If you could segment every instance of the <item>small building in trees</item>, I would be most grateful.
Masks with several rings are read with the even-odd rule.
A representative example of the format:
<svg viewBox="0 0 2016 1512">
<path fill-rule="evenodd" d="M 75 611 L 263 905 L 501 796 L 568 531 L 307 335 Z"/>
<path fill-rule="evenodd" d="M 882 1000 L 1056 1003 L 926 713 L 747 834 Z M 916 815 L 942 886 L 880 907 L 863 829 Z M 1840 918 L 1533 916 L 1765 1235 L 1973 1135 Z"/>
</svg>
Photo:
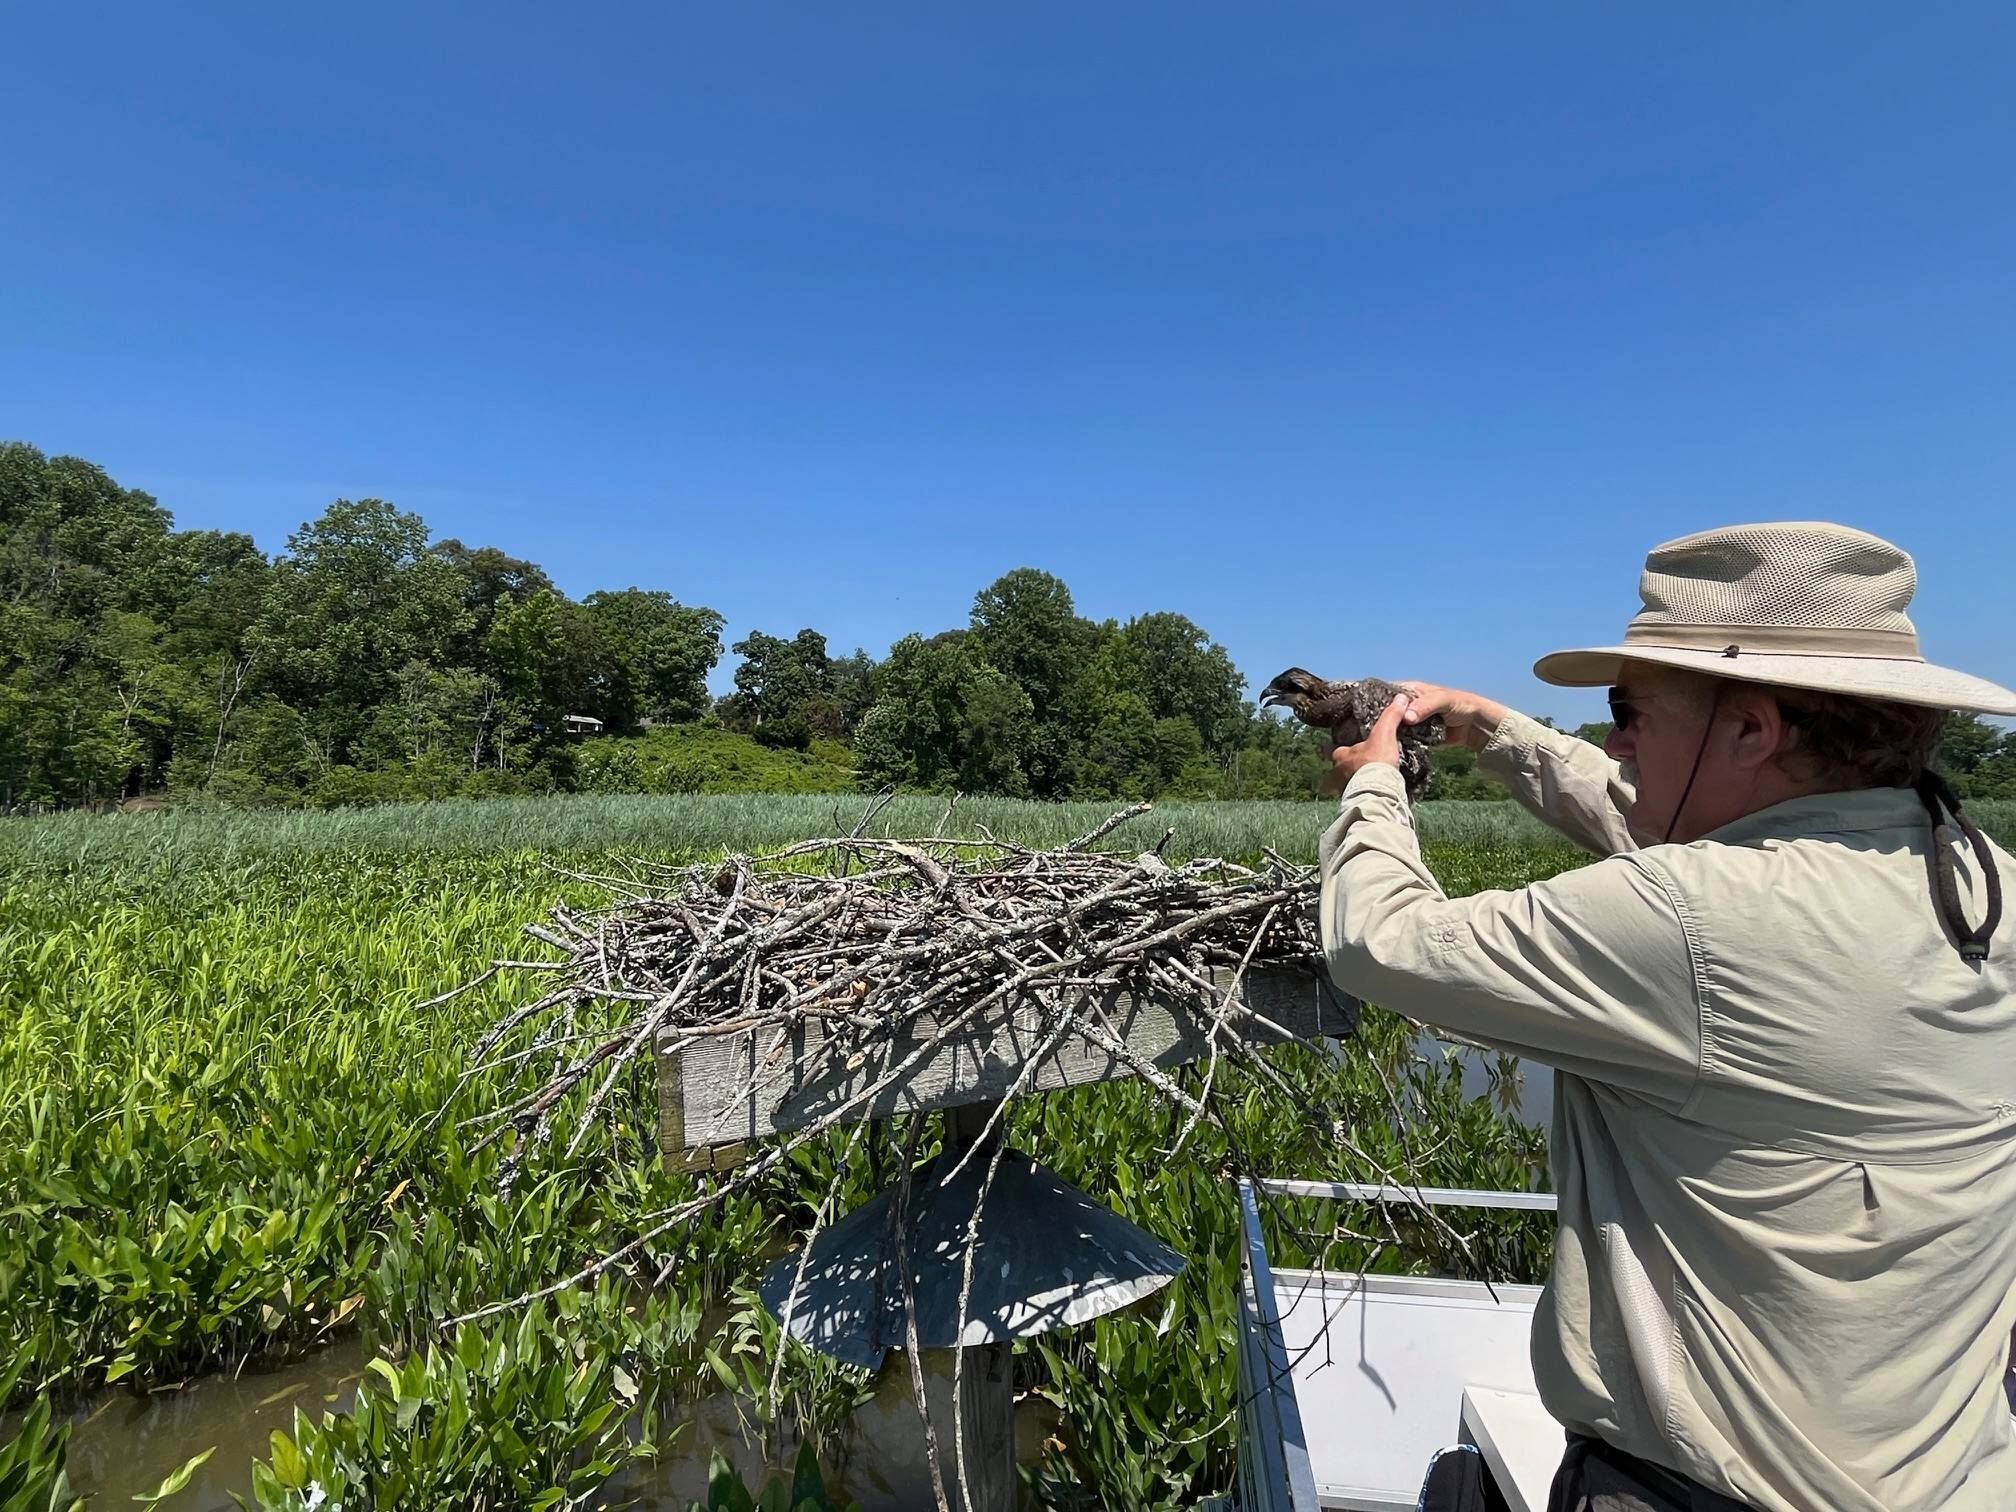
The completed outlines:
<svg viewBox="0 0 2016 1512">
<path fill-rule="evenodd" d="M 603 720 L 591 716 L 575 714 L 569 714 L 562 717 L 563 732 L 571 736 L 590 736 L 602 733 L 605 727 Z"/>
</svg>

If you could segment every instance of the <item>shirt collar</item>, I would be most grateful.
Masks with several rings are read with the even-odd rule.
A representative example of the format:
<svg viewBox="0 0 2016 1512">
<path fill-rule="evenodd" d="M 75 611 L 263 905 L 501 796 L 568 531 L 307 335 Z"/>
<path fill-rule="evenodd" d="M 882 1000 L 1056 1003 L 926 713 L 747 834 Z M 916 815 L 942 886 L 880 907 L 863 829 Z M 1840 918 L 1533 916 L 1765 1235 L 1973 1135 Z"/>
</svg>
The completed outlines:
<svg viewBox="0 0 2016 1512">
<path fill-rule="evenodd" d="M 1928 822 L 1923 802 L 1913 789 L 1885 787 L 1803 795 L 1763 808 L 1720 827 L 1701 838 L 1724 843 L 1745 843 L 1763 838 L 1820 834 L 1862 832 L 1908 826 L 1922 827 Z"/>
</svg>

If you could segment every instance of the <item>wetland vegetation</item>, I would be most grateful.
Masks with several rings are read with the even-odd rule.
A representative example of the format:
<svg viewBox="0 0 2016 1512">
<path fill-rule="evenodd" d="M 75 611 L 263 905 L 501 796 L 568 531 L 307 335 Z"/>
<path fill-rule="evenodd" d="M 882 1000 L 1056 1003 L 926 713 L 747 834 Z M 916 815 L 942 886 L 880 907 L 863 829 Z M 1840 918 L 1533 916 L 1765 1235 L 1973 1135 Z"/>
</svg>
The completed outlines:
<svg viewBox="0 0 2016 1512">
<path fill-rule="evenodd" d="M 801 1444 L 843 1485 L 875 1380 L 791 1347 L 774 1419 L 765 1392 L 778 1333 L 752 1292 L 759 1271 L 800 1233 L 837 1167 L 839 1141 L 809 1144 L 757 1190 L 655 1244 L 591 1289 L 459 1327 L 451 1319 L 564 1274 L 691 1191 L 652 1148 L 652 1087 L 638 1084 L 572 1161 L 542 1155 L 506 1198 L 494 1192 L 497 1147 L 472 1156 L 443 1110 L 464 1072 L 466 1048 L 519 985 L 501 980 L 429 1007 L 491 957 L 523 951 L 521 929 L 561 897 L 594 901 L 586 876 L 628 854 L 687 860 L 731 844 L 773 844 L 831 825 L 831 802 L 609 798 L 528 809 L 445 805 L 320 815 L 229 814 L 17 821 L 0 830 L 0 1163 L 0 1372 L 16 1410 L 0 1430 L 0 1485 L 55 1493 L 71 1423 L 203 1383 L 354 1351 L 351 1381 L 277 1404 L 288 1416 L 252 1454 L 241 1439 L 156 1444 L 140 1481 L 77 1483 L 102 1506 L 155 1490 L 187 1459 L 214 1450 L 169 1505 L 326 1505 L 402 1507 L 590 1504 L 651 1483 L 652 1465 L 704 1459 L 703 1404 L 735 1401 L 758 1462 L 787 1467 Z M 1026 1100 L 1011 1137 L 1062 1176 L 1183 1249 L 1190 1268 L 1167 1292 L 1127 1312 L 1025 1345 L 1015 1361 L 1026 1413 L 1043 1415 L 1026 1467 L 1030 1497 L 1044 1505 L 1178 1505 L 1230 1483 L 1236 1230 L 1222 1147 L 1201 1131 L 1173 1166 L 1157 1157 L 1177 1133 L 1167 1107 L 1124 1081 Z M 1270 1053 L 1318 1111 L 1350 1123 L 1357 1143 L 1429 1183 L 1525 1186 L 1541 1160 L 1540 1135 L 1461 1092 L 1456 1067 L 1419 1054 L 1406 1023 L 1375 1014 L 1342 1058 L 1298 1046 Z M 1534 846 L 1518 818 L 1474 805 L 1424 811 L 1431 862 L 1454 889 L 1514 884 L 1576 863 L 1573 851 Z M 1170 853 L 1313 853 L 1318 813 L 1289 804 L 1175 806 L 1134 821 L 1124 839 L 1149 846 L 1173 825 Z M 1303 1128 L 1255 1119 L 1230 1133 L 1270 1168 L 1306 1176 L 1358 1176 L 1316 1116 Z M 1042 843 L 1083 829 L 1084 814 L 1044 805 L 972 804 L 950 821 Z M 1546 1234 L 1517 1217 L 1489 1231 L 1478 1255 L 1504 1276 L 1539 1274 Z M 1386 1078 L 1405 1080 L 1445 1137 L 1431 1150 L 1402 1150 L 1387 1119 Z M 462 1089 L 460 1116 L 513 1092 L 513 1067 Z M 878 822 L 914 833 L 925 812 L 897 806 Z M 1282 1254 L 1297 1255 L 1296 1214 L 1283 1210 Z M 874 1190 L 860 1163 L 848 1174 L 851 1201 Z M 1379 1266 L 1422 1262 L 1387 1250 Z M 645 1284 L 670 1259 L 669 1285 Z"/>
</svg>

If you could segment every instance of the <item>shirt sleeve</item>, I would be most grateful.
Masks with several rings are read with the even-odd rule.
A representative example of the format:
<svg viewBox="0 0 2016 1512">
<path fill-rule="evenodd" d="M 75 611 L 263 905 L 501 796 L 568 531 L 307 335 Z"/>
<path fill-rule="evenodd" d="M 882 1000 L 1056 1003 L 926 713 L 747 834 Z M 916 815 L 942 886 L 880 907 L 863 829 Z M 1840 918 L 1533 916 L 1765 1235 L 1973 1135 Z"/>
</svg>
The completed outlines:
<svg viewBox="0 0 2016 1512">
<path fill-rule="evenodd" d="M 1618 856 L 1521 889 L 1492 891 L 1457 900 L 1447 898 L 1423 862 L 1399 772 L 1377 763 L 1359 770 L 1343 794 L 1341 814 L 1321 841 L 1321 932 L 1330 974 L 1341 990 L 1486 1045 L 1603 1081 L 1683 1103 L 1698 1080 L 1702 1047 L 1700 982 L 1681 909 L 1665 879 L 1641 855 Z"/>
<path fill-rule="evenodd" d="M 1632 785 L 1623 779 L 1621 768 L 1598 747 L 1578 737 L 1549 728 L 1524 715 L 1509 711 L 1479 756 L 1478 769 L 1502 782 L 1522 806 L 1581 846 L 1602 857 L 1637 848 L 1622 814 L 1636 796 Z"/>
</svg>

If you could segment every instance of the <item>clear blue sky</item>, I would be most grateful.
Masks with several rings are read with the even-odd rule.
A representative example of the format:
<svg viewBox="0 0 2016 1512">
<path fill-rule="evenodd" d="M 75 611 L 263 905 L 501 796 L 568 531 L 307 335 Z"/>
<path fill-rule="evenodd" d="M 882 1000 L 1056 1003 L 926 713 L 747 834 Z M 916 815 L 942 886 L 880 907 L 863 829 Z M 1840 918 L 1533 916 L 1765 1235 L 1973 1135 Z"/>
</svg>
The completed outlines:
<svg viewBox="0 0 2016 1512">
<path fill-rule="evenodd" d="M 1919 558 L 1921 631 L 1932 655 L 2016 684 L 2016 22 L 2007 6 L 1409 6 L 1313 5 L 149 5 L 16 6 L 6 22 L 0 253 L 0 434 L 88 457 L 159 496 L 183 525 L 248 530 L 269 550 L 336 496 L 387 496 L 447 534 L 539 560 L 569 592 L 640 584 L 724 611 L 731 635 L 815 626 L 841 651 L 964 622 L 975 589 L 1018 564 L 1058 572 L 1094 617 L 1177 608 L 1225 643 L 1256 684 L 1285 664 L 1463 682 L 1567 719 L 1593 717 L 1597 700 L 1535 683 L 1533 656 L 1621 630 L 1650 543 L 1738 518 L 1834 518 L 1891 536 Z"/>
</svg>

